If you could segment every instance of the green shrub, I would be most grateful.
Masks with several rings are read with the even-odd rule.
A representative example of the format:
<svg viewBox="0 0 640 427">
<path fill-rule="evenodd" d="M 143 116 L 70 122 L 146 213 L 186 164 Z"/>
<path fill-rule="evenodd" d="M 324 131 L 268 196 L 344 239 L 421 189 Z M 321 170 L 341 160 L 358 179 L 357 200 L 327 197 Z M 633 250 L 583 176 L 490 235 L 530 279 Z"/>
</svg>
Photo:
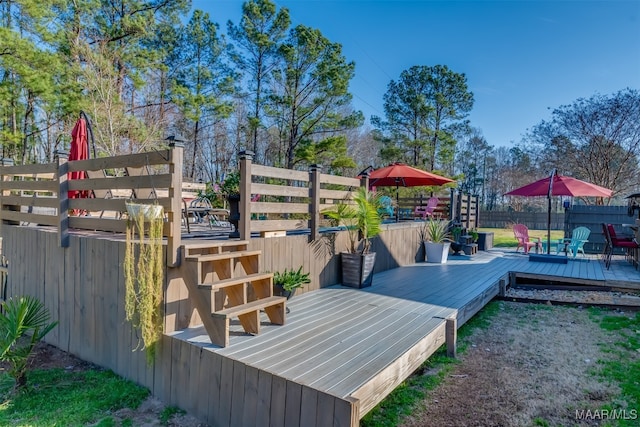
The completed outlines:
<svg viewBox="0 0 640 427">
<path fill-rule="evenodd" d="M 48 311 L 40 301 L 30 295 L 16 299 L 10 298 L 2 304 L 4 314 L 0 318 L 0 360 L 8 362 L 10 366 L 8 372 L 15 380 L 15 388 L 19 389 L 25 386 L 27 381 L 27 361 L 35 345 L 55 327 L 58 322 L 49 322 L 50 316 Z"/>
<path fill-rule="evenodd" d="M 297 270 L 290 270 L 286 269 L 282 272 L 278 272 L 274 273 L 274 284 L 282 287 L 286 291 L 291 291 L 295 289 L 311 282 L 310 277 L 310 273 L 302 273 L 302 266 Z"/>
</svg>

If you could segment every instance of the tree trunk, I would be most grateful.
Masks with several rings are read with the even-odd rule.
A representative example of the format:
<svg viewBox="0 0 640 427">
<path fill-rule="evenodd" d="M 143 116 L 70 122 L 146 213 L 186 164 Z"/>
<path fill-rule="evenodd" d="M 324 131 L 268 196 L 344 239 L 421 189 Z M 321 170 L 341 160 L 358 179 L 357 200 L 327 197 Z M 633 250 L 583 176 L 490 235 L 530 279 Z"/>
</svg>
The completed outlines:
<svg viewBox="0 0 640 427">
<path fill-rule="evenodd" d="M 190 177 L 193 181 L 195 174 L 196 161 L 197 155 L 198 145 L 197 140 L 198 142 L 199 121 L 199 120 L 195 122 L 195 126 L 193 142 L 193 150 L 192 161 Z"/>
</svg>

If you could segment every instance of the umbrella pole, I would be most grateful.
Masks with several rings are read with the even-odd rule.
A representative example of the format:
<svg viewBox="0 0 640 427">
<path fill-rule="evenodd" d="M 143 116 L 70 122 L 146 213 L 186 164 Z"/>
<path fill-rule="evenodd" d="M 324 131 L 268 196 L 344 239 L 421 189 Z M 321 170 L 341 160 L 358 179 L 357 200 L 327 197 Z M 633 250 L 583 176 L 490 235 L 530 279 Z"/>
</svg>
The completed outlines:
<svg viewBox="0 0 640 427">
<path fill-rule="evenodd" d="M 550 252 L 550 248 L 551 244 L 550 237 L 550 232 L 551 212 L 551 199 L 549 196 L 548 201 L 548 218 L 547 225 L 548 223 L 547 230 L 547 253 L 549 256 Z"/>
<path fill-rule="evenodd" d="M 551 244 L 550 237 L 551 210 L 551 198 L 553 194 L 553 187 L 554 175 L 556 175 L 556 169 L 554 168 L 551 173 L 549 184 L 548 195 L 547 193 L 548 199 L 548 206 L 547 229 L 547 255 L 551 254 L 550 253 L 550 248 Z"/>
<path fill-rule="evenodd" d="M 399 221 L 399 185 L 397 185 L 396 188 L 396 223 L 400 222 Z"/>
</svg>

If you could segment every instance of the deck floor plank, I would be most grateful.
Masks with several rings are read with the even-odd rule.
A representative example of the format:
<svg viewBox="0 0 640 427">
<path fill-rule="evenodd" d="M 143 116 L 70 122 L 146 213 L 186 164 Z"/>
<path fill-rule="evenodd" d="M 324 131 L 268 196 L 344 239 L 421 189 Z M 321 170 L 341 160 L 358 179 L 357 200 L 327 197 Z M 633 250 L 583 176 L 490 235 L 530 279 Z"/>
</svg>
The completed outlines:
<svg viewBox="0 0 640 427">
<path fill-rule="evenodd" d="M 598 256 L 580 257 L 565 264 L 530 262 L 528 256 L 511 250 L 497 249 L 480 252 L 473 256 L 451 256 L 447 265 L 420 263 L 379 273 L 374 276 L 373 286 L 359 290 L 338 286 L 331 286 L 297 296 L 288 301 L 289 312 L 285 326 L 270 325 L 263 313 L 261 333 L 253 337 L 243 333 L 240 326 L 232 323 L 229 347 L 221 348 L 211 344 L 201 327 L 175 332 L 170 335 L 216 353 L 225 360 L 238 362 L 259 372 L 257 385 L 253 373 L 252 388 L 258 387 L 258 401 L 251 404 L 251 412 L 259 414 L 267 410 L 266 405 L 285 406 L 285 402 L 277 398 L 278 393 L 295 386 L 285 385 L 283 380 L 302 385 L 301 389 L 295 388 L 296 396 L 301 393 L 305 401 L 322 399 L 323 393 L 348 398 L 372 391 L 379 392 L 380 382 L 388 381 L 384 376 L 407 369 L 397 361 L 406 361 L 409 354 L 427 357 L 423 351 L 433 351 L 424 344 L 429 339 L 444 339 L 441 333 L 446 318 L 458 316 L 458 327 L 491 299 L 498 289 L 498 283 L 512 272 L 533 276 L 562 278 L 602 284 L 629 281 L 640 284 L 640 273 L 621 257 L 614 257 L 611 268 L 606 270 Z M 219 408 L 230 416 L 230 402 L 220 395 Z M 366 396 L 365 411 L 385 396 Z M 270 386 L 271 402 L 265 402 L 259 395 Z M 303 407 L 302 415 L 319 418 L 320 425 L 327 414 L 305 414 Z M 219 380 L 222 387 L 232 379 L 228 372 Z M 298 409 L 286 408 L 289 413 Z M 273 419 L 278 424 L 283 420 Z"/>
</svg>

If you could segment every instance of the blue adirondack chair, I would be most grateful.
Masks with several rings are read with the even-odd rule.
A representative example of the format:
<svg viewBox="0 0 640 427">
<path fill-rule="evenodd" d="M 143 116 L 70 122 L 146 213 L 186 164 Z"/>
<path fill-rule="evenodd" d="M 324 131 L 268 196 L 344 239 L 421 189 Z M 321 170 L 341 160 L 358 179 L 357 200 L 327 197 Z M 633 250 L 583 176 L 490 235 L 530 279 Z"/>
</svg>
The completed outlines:
<svg viewBox="0 0 640 427">
<path fill-rule="evenodd" d="M 588 240 L 590 233 L 590 229 L 586 227 L 576 227 L 572 232 L 571 240 L 567 246 L 567 255 L 576 258 L 578 252 L 581 252 L 586 257 L 583 247 Z"/>
<path fill-rule="evenodd" d="M 388 196 L 384 196 L 380 197 L 380 206 L 378 210 L 378 214 L 382 217 L 393 217 L 394 215 L 394 209 L 392 205 L 392 199 Z"/>
</svg>

